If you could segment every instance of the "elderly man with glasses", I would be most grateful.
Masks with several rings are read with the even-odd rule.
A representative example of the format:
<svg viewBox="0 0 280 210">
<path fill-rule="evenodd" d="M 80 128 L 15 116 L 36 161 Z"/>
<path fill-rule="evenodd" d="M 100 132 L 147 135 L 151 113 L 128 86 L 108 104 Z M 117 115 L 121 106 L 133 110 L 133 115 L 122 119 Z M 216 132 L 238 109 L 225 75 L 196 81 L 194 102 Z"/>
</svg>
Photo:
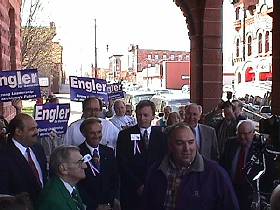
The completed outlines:
<svg viewBox="0 0 280 210">
<path fill-rule="evenodd" d="M 85 210 L 85 207 L 82 201 L 76 186 L 78 182 L 86 177 L 85 172 L 86 167 L 87 169 L 86 161 L 89 161 L 89 159 L 84 159 L 80 153 L 79 148 L 75 146 L 60 146 L 55 149 L 51 155 L 50 160 L 50 169 L 54 176 L 49 181 L 43 189 L 43 190 L 39 197 L 37 209 L 40 210 Z"/>
<path fill-rule="evenodd" d="M 224 154 L 223 154 L 221 162 L 224 167 L 228 172 L 232 180 L 237 196 L 241 210 L 246 210 L 250 209 L 252 193 L 252 188 L 246 175 L 246 166 L 251 159 L 252 155 L 253 155 L 255 150 L 259 144 L 257 143 L 259 142 L 255 134 L 255 126 L 253 121 L 249 120 L 242 120 L 238 123 L 237 128 L 237 137 L 229 138 L 225 146 Z"/>
</svg>

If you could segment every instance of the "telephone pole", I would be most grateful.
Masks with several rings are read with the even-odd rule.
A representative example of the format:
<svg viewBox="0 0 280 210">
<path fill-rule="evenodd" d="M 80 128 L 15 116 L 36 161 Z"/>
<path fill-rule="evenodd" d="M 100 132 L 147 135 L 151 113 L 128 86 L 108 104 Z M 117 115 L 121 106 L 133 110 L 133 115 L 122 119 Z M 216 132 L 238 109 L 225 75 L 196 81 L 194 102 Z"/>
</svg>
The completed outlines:
<svg viewBox="0 0 280 210">
<path fill-rule="evenodd" d="M 96 79 L 98 74 L 97 73 L 97 53 L 96 38 L 96 19 L 94 19 L 95 25 L 95 77 Z"/>
</svg>

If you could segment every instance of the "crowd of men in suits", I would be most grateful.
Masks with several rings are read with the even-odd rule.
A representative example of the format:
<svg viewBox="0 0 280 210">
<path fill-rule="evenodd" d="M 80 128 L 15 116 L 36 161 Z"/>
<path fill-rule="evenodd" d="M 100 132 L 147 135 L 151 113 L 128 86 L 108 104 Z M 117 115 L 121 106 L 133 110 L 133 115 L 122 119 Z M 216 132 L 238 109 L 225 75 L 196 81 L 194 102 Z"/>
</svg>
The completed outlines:
<svg viewBox="0 0 280 210">
<path fill-rule="evenodd" d="M 253 122 L 235 113 L 234 103 L 226 103 L 219 111 L 225 111 L 221 121 L 212 127 L 203 122 L 202 107 L 194 103 L 179 108 L 179 113 L 173 114 L 170 107 L 166 107 L 166 116 L 160 121 L 159 126 L 152 126 L 155 116 L 155 105 L 149 100 L 140 101 L 136 107 L 135 114 L 136 120 L 132 115 L 131 107 L 126 105 L 122 100 L 116 100 L 113 106 L 115 114 L 110 120 L 101 118 L 102 110 L 102 101 L 95 97 L 84 100 L 82 105 L 83 111 L 81 119 L 71 124 L 68 128 L 62 143 L 51 152 L 49 160 L 47 160 L 43 147 L 38 142 L 37 122 L 30 116 L 20 112 L 7 125 L 8 138 L 5 144 L 0 146 L 0 194 L 16 195 L 22 192 L 28 192 L 35 209 L 42 210 L 107 210 L 111 209 L 134 210 L 184 210 L 203 209 L 228 210 L 249 210 L 252 199 L 252 188 L 246 177 L 245 167 L 251 156 L 257 139 Z M 234 137 L 230 134 L 237 132 Z M 213 112 L 209 114 L 214 118 Z"/>
</svg>

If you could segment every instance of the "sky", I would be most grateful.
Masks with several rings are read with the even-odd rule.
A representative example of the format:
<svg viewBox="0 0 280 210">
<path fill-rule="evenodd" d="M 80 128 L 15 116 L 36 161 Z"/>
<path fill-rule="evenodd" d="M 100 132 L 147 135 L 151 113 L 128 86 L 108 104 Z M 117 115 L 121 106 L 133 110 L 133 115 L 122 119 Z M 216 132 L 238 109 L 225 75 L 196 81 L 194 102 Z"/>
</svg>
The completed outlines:
<svg viewBox="0 0 280 210">
<path fill-rule="evenodd" d="M 178 50 L 182 50 L 189 51 L 190 47 L 187 26 L 185 19 L 179 7 L 171 0 L 108 0 L 104 1 L 100 0 L 80 0 L 79 2 L 70 0 L 42 0 L 42 10 L 37 21 L 47 26 L 50 21 L 56 22 L 57 32 L 56 40 L 60 42 L 63 46 L 63 57 L 64 67 L 72 75 L 78 75 L 90 68 L 91 64 L 94 64 L 94 19 L 96 19 L 97 27 L 97 37 L 98 67 L 108 67 L 108 57 L 114 54 L 121 54 L 126 55 L 129 44 L 136 44 L 143 49 Z M 229 31 L 230 24 L 225 24 L 224 30 Z M 230 41 L 228 37 L 224 43 L 229 43 Z M 106 45 L 110 46 L 107 53 Z"/>
</svg>

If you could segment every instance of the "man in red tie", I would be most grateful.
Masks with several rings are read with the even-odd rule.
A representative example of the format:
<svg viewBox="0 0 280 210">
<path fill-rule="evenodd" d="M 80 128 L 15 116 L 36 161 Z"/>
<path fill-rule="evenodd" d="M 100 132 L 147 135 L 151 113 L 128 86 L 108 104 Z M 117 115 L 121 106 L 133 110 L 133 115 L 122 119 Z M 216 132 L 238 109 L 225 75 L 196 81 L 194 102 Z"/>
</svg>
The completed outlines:
<svg viewBox="0 0 280 210">
<path fill-rule="evenodd" d="M 0 153 L 0 194 L 7 194 L 14 195 L 23 192 L 28 192 L 33 202 L 36 200 L 39 193 L 46 182 L 47 173 L 46 170 L 46 157 L 42 148 L 41 145 L 37 144 L 37 136 L 38 132 L 37 128 L 37 124 L 34 119 L 30 116 L 24 113 L 20 113 L 15 116 L 10 122 L 8 126 L 8 131 L 9 135 L 7 143 L 3 149 Z"/>
<path fill-rule="evenodd" d="M 234 186 L 241 210 L 246 210 L 250 209 L 251 200 L 252 194 L 252 189 L 250 185 L 246 176 L 246 171 L 245 169 L 246 165 L 250 160 L 253 153 L 255 143 L 253 142 L 257 143 L 257 139 L 255 135 L 255 127 L 253 121 L 249 120 L 243 120 L 238 123 L 237 128 L 237 137 L 229 139 L 226 144 L 224 154 L 222 157 L 221 163 L 228 172 L 231 177 Z"/>
</svg>

